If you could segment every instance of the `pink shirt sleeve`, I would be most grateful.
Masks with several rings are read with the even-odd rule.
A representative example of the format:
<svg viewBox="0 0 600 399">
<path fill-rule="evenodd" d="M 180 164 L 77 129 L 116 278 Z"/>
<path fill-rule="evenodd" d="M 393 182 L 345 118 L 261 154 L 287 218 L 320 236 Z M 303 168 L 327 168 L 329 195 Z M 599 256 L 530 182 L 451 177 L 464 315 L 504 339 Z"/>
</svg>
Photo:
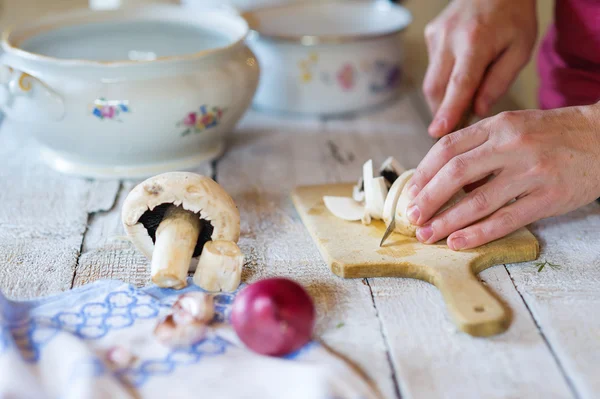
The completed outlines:
<svg viewBox="0 0 600 399">
<path fill-rule="evenodd" d="M 600 0 L 556 0 L 555 7 L 555 22 L 549 29 L 540 47 L 537 62 L 538 70 L 540 77 L 539 98 L 540 108 L 546 109 L 577 105 L 586 105 L 600 101 Z"/>
</svg>

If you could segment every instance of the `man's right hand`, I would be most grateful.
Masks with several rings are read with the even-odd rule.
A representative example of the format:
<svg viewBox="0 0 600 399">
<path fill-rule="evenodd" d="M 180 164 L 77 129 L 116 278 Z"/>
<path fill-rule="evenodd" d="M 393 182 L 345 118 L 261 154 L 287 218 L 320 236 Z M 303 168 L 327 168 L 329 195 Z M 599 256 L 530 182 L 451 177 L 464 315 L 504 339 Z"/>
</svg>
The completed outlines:
<svg viewBox="0 0 600 399">
<path fill-rule="evenodd" d="M 530 59 L 537 36 L 536 0 L 452 0 L 442 13 L 426 26 L 425 34 L 429 57 L 429 64 L 423 85 L 423 90 L 434 117 L 428 130 L 431 136 L 438 138 L 452 132 L 468 107 L 473 104 L 475 113 L 483 117 L 489 112 L 493 104 L 505 93 L 520 71 Z"/>
</svg>

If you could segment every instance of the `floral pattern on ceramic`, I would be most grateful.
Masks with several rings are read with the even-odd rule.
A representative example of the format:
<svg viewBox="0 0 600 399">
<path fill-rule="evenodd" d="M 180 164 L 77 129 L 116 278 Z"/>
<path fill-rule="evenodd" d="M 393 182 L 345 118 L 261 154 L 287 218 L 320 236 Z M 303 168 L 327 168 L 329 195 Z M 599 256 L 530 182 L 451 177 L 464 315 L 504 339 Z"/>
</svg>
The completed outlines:
<svg viewBox="0 0 600 399">
<path fill-rule="evenodd" d="M 402 76 L 402 70 L 398 63 L 381 60 L 369 61 L 371 60 L 361 60 L 354 63 L 348 62 L 341 65 L 338 70 L 333 72 L 324 70 L 318 71 L 318 75 L 314 70 L 317 65 L 319 58 L 317 53 L 310 53 L 307 57 L 299 62 L 301 83 L 306 84 L 312 82 L 316 73 L 321 82 L 328 86 L 336 85 L 344 91 L 350 91 L 356 88 L 359 81 L 363 80 L 367 81 L 366 85 L 372 94 L 377 94 L 397 88 Z"/>
<path fill-rule="evenodd" d="M 396 88 L 400 82 L 402 74 L 402 71 L 400 66 L 396 64 L 388 63 L 384 61 L 376 61 L 374 67 L 375 81 L 371 82 L 369 89 L 373 93 L 378 93 L 390 90 Z"/>
<path fill-rule="evenodd" d="M 105 119 L 117 121 L 122 122 L 120 118 L 121 114 L 131 112 L 127 101 L 121 101 L 107 100 L 104 98 L 99 98 L 94 102 L 94 106 L 92 112 L 95 117 L 101 120 L 105 120 Z"/>
<path fill-rule="evenodd" d="M 202 105 L 199 109 L 199 111 L 187 113 L 183 120 L 178 123 L 178 127 L 184 127 L 185 129 L 181 134 L 181 136 L 186 136 L 192 134 L 196 134 L 215 127 L 219 124 L 224 114 L 225 110 L 216 106 L 209 109 L 206 105 Z"/>
<path fill-rule="evenodd" d="M 316 52 L 312 52 L 308 54 L 306 59 L 301 60 L 298 64 L 301 72 L 300 76 L 301 82 L 305 83 L 309 83 L 313 80 L 314 68 L 318 62 L 320 56 Z"/>
<path fill-rule="evenodd" d="M 355 75 L 356 75 L 354 67 L 350 64 L 344 64 L 337 74 L 337 80 L 339 85 L 343 90 L 348 91 L 354 87 L 355 83 Z"/>
</svg>

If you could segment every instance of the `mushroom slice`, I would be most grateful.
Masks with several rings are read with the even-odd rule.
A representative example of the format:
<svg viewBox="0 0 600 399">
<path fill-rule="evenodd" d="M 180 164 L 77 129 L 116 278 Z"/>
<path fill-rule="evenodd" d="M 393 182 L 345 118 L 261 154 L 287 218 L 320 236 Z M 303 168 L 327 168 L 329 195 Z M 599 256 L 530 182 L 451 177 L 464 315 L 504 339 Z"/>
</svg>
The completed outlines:
<svg viewBox="0 0 600 399">
<path fill-rule="evenodd" d="M 367 204 L 372 202 L 373 194 L 373 164 L 372 160 L 368 160 L 363 166 L 363 182 L 365 198 L 365 201 Z"/>
<path fill-rule="evenodd" d="M 127 196 L 122 211 L 122 222 L 127 233 L 136 247 L 152 262 L 151 271 L 152 281 L 159 287 L 181 289 L 187 285 L 187 273 L 194 265 L 193 258 L 200 256 L 206 242 L 212 240 L 223 240 L 238 242 L 240 233 L 240 217 L 238 209 L 230 196 L 214 181 L 208 177 L 186 172 L 171 172 L 152 177 L 139 184 Z"/>
<path fill-rule="evenodd" d="M 325 205 L 330 212 L 335 216 L 341 219 L 349 221 L 356 221 L 361 220 L 365 212 L 364 206 L 352 198 L 348 197 L 324 196 L 323 199 Z"/>
<path fill-rule="evenodd" d="M 367 199 L 366 206 L 366 210 L 373 219 L 379 219 L 379 220 L 383 218 L 383 213 L 385 200 L 388 193 L 387 183 L 383 177 L 378 177 L 372 180 L 372 194 L 369 202 Z"/>
<path fill-rule="evenodd" d="M 220 240 L 206 243 L 200 257 L 196 271 L 194 275 L 194 283 L 209 292 L 221 292 L 219 291 L 231 292 L 235 291 L 239 286 L 241 279 L 241 273 L 244 262 L 244 257 L 240 249 L 234 242 Z"/>
<path fill-rule="evenodd" d="M 371 159 L 363 165 L 363 177 L 365 192 L 365 214 L 362 219 L 364 224 L 370 224 L 371 219 L 382 219 L 383 208 L 387 192 L 387 186 L 383 177 L 373 178 L 373 163 Z"/>
<path fill-rule="evenodd" d="M 411 170 L 404 172 L 395 180 L 390 189 L 386 198 L 384 206 L 383 215 L 383 219 L 387 227 L 391 223 L 393 215 L 397 208 L 399 203 L 400 196 L 403 191 L 404 187 L 412 177 L 414 173 L 414 170 Z"/>
<path fill-rule="evenodd" d="M 357 183 L 353 188 L 353 193 L 352 197 L 355 201 L 359 202 L 363 202 L 365 200 L 364 181 L 362 177 L 361 177 Z"/>
<path fill-rule="evenodd" d="M 416 169 L 412 169 L 405 172 L 394 182 L 386 199 L 386 203 L 384 207 L 384 221 L 388 226 L 391 221 L 393 212 L 395 212 L 395 227 L 394 231 L 407 236 L 416 237 L 417 226 L 412 224 L 408 219 L 406 215 L 407 209 L 411 201 L 408 196 L 408 184 Z M 436 215 L 444 211 L 459 202 L 466 194 L 462 189 L 450 199 L 436 214 Z"/>
<path fill-rule="evenodd" d="M 380 168 L 379 171 L 380 176 L 384 177 L 386 181 L 388 189 L 390 188 L 399 176 L 407 170 L 393 157 L 388 157 L 383 163 Z"/>
</svg>

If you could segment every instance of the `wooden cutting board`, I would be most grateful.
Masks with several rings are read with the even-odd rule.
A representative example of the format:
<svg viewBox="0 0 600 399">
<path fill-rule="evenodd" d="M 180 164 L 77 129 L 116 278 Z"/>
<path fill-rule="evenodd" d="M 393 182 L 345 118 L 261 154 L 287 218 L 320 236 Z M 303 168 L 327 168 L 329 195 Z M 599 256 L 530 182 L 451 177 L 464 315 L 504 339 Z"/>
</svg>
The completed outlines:
<svg viewBox="0 0 600 399">
<path fill-rule="evenodd" d="M 425 245 L 413 238 L 394 233 L 381 248 L 379 245 L 386 228 L 382 221 L 375 221 L 367 227 L 360 222 L 344 221 L 332 215 L 326 208 L 322 199 L 324 195 L 341 196 L 351 196 L 353 184 L 337 184 L 299 187 L 292 193 L 292 198 L 301 218 L 333 273 L 344 278 L 387 277 L 409 277 L 428 281 L 439 289 L 454 321 L 461 330 L 474 336 L 491 336 L 505 331 L 510 324 L 511 312 L 495 295 L 488 291 L 476 276 L 480 271 L 497 264 L 514 263 L 535 260 L 539 254 L 539 243 L 527 229 L 523 228 L 504 238 L 473 250 L 455 252 L 448 248 L 444 241 L 433 245 Z"/>
</svg>

